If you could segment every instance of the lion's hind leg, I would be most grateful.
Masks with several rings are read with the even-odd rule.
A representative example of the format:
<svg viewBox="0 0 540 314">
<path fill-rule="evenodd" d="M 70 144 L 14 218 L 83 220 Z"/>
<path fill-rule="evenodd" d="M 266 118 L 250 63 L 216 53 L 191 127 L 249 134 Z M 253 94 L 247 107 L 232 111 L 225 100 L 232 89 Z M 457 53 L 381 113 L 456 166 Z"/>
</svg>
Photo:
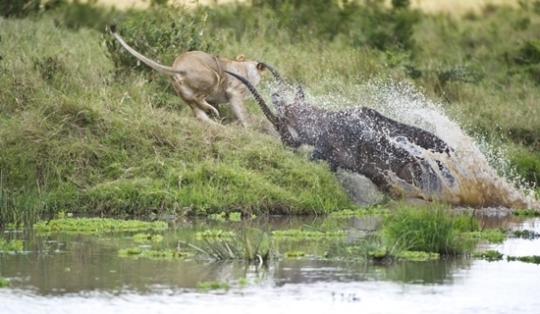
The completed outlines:
<svg viewBox="0 0 540 314">
<path fill-rule="evenodd" d="M 172 84 L 178 96 L 186 102 L 191 108 L 194 114 L 199 120 L 213 124 L 217 124 L 216 122 L 209 118 L 207 114 L 208 112 L 212 114 L 217 117 L 219 117 L 219 113 L 216 108 L 207 103 L 203 98 L 195 99 L 198 97 L 194 97 L 193 92 L 188 88 L 183 85 L 179 84 L 174 78 Z"/>
<path fill-rule="evenodd" d="M 199 99 L 194 99 L 193 102 L 198 106 L 200 110 L 202 110 L 208 114 L 210 114 L 218 118 L 220 117 L 219 111 L 213 106 L 208 103 L 203 97 L 196 97 Z"/>
</svg>

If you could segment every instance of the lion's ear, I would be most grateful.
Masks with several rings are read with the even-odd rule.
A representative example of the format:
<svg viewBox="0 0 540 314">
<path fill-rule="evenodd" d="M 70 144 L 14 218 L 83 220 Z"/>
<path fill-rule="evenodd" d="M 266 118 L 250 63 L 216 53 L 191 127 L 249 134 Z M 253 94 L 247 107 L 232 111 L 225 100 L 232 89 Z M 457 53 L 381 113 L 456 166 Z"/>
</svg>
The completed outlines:
<svg viewBox="0 0 540 314">
<path fill-rule="evenodd" d="M 259 62 L 258 64 L 257 62 L 256 68 L 260 71 L 264 71 L 266 68 L 265 64 L 261 62 Z"/>
<path fill-rule="evenodd" d="M 240 54 L 236 57 L 236 61 L 244 61 L 245 59 L 245 55 L 241 54 Z"/>
</svg>

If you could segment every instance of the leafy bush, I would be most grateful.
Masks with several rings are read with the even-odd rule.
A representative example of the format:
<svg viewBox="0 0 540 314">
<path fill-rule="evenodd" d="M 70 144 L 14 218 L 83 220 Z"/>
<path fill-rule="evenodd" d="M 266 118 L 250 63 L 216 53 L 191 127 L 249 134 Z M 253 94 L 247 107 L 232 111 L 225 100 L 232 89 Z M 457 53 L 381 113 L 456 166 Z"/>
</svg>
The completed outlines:
<svg viewBox="0 0 540 314">
<path fill-rule="evenodd" d="M 67 0 L 5 0 L 0 2 L 0 16 L 5 17 L 23 18 L 30 15 L 40 13 L 38 12 L 47 11 L 56 8 L 65 4 Z"/>
<path fill-rule="evenodd" d="M 118 22 L 118 31 L 128 44 L 147 57 L 160 63 L 171 65 L 177 56 L 188 51 L 199 50 L 211 53 L 219 49 L 221 45 L 218 39 L 206 34 L 205 21 L 206 17 L 202 11 L 188 12 L 184 7 L 152 6 L 146 11 L 130 11 Z M 108 50 L 110 58 L 119 72 L 128 72 L 132 70 L 149 73 L 154 70 L 143 64 L 130 54 L 111 36 L 105 36 L 105 44 Z"/>
<path fill-rule="evenodd" d="M 393 7 L 389 9 L 384 0 L 375 0 L 362 2 L 356 1 L 322 0 L 305 1 L 301 0 L 275 0 L 269 1 L 251 0 L 252 6 L 238 5 L 232 7 L 228 6 L 223 6 L 210 12 L 215 16 L 213 27 L 216 29 L 225 28 L 233 29 L 237 39 L 253 33 L 262 34 L 266 37 L 270 37 L 276 34 L 284 34 L 292 43 L 318 41 L 325 43 L 331 42 L 340 38 L 357 47 L 362 46 L 374 47 L 380 50 L 393 49 L 413 50 L 415 46 L 413 38 L 413 28 L 419 19 L 419 12 L 409 9 L 409 0 L 392 0 Z"/>
<path fill-rule="evenodd" d="M 386 7 L 383 1 L 375 1 L 369 1 L 363 6 L 358 6 L 351 22 L 351 39 L 353 46 L 362 46 L 366 45 L 383 51 L 390 50 L 401 50 L 414 51 L 416 46 L 413 36 L 414 34 L 414 27 L 419 20 L 421 14 L 417 11 L 408 9 L 408 1 L 392 1 L 392 9 Z"/>
<path fill-rule="evenodd" d="M 97 5 L 97 0 L 87 0 L 83 2 L 80 0 L 72 0 L 68 5 L 64 5 L 60 8 L 51 13 L 55 20 L 55 25 L 78 31 L 81 28 L 88 28 L 97 30 L 101 32 L 106 32 L 106 27 L 113 19 L 123 15 L 124 13 L 108 7 Z"/>
<path fill-rule="evenodd" d="M 269 1 L 251 0 L 253 7 L 260 9 L 265 8 L 269 9 L 274 13 L 274 17 L 278 20 L 278 28 L 286 28 L 290 30 L 294 38 L 303 37 L 330 40 L 345 29 L 349 20 L 350 14 L 354 6 L 345 0 L 342 7 L 339 5 L 343 2 L 336 0 L 313 0 L 309 1 L 295 0 L 275 0 Z"/>
</svg>

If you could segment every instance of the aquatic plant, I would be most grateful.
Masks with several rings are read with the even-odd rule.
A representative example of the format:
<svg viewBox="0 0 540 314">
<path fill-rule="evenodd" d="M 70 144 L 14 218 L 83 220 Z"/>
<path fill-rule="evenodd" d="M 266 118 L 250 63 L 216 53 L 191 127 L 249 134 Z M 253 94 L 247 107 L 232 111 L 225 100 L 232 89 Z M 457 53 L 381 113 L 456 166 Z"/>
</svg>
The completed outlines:
<svg viewBox="0 0 540 314">
<path fill-rule="evenodd" d="M 530 230 L 525 229 L 523 230 L 515 230 L 511 232 L 511 235 L 516 238 L 528 239 L 531 240 L 535 239 L 540 238 L 540 233 Z"/>
<path fill-rule="evenodd" d="M 353 244 L 334 243 L 326 253 L 325 251 L 325 258 L 332 259 L 352 261 L 367 261 L 380 262 L 391 258 L 390 253 L 385 244 L 381 242 L 379 236 L 374 234 L 361 239 Z"/>
<path fill-rule="evenodd" d="M 346 218 L 355 217 L 359 218 L 367 216 L 372 216 L 385 215 L 389 213 L 389 209 L 385 208 L 378 204 L 376 205 L 368 206 L 363 208 L 357 209 L 344 209 L 333 212 L 328 215 L 331 217 L 342 218 Z"/>
<path fill-rule="evenodd" d="M 415 251 L 402 251 L 398 253 L 395 257 L 401 260 L 412 261 L 423 261 L 436 260 L 440 258 L 440 254 L 431 252 Z"/>
<path fill-rule="evenodd" d="M 540 216 L 540 210 L 528 209 L 517 209 L 513 211 L 512 210 L 512 214 L 516 216 L 531 217 L 536 217 Z"/>
<path fill-rule="evenodd" d="M 247 278 L 243 277 L 242 277 L 238 279 L 238 283 L 240 287 L 246 287 L 248 285 L 248 281 Z"/>
<path fill-rule="evenodd" d="M 242 213 L 238 212 L 230 212 L 228 217 L 230 221 L 235 221 L 237 222 L 242 220 Z"/>
<path fill-rule="evenodd" d="M 220 213 L 216 213 L 208 215 L 208 219 L 222 222 L 226 220 L 226 212 L 218 212 Z"/>
<path fill-rule="evenodd" d="M 387 246 L 381 245 L 373 249 L 367 251 L 367 255 L 371 260 L 380 261 L 388 257 L 389 253 L 386 247 Z"/>
<path fill-rule="evenodd" d="M 8 223 L 3 227 L 7 230 L 16 230 L 25 228 L 25 226 L 26 224 L 22 222 L 15 223 L 11 222 L 13 223 Z"/>
<path fill-rule="evenodd" d="M 483 259 L 489 261 L 495 261 L 502 260 L 504 255 L 504 254 L 501 253 L 495 250 L 487 250 L 484 252 L 474 252 L 472 256 L 477 259 Z"/>
<path fill-rule="evenodd" d="M 256 262 L 262 264 L 267 262 L 273 259 L 274 251 L 272 239 L 263 231 L 249 228 L 244 228 L 241 233 L 236 233 L 229 234 L 225 232 L 228 236 L 222 237 L 214 237 L 210 236 L 201 238 L 206 247 L 202 248 L 191 243 L 186 244 L 209 258 L 220 260 L 243 260 Z"/>
<path fill-rule="evenodd" d="M 138 233 L 134 235 L 133 234 L 132 238 L 134 242 L 139 243 L 159 242 L 162 242 L 163 240 L 163 236 L 159 234 L 158 234 Z"/>
<path fill-rule="evenodd" d="M 467 232 L 464 233 L 464 235 L 469 236 L 474 239 L 477 239 L 486 240 L 491 243 L 502 243 L 507 237 L 507 232 L 501 229 L 486 229 L 486 230 Z"/>
<path fill-rule="evenodd" d="M 117 254 L 121 257 L 126 257 L 138 259 L 139 258 L 148 258 L 154 260 L 165 260 L 182 259 L 188 256 L 188 253 L 177 250 L 166 249 L 154 250 L 145 248 L 135 247 L 134 248 L 120 249 Z"/>
<path fill-rule="evenodd" d="M 397 210 L 383 219 L 381 232 L 383 237 L 387 243 L 388 247 L 399 250 L 433 252 L 443 254 L 460 254 L 471 249 L 474 243 L 464 236 L 464 232 L 478 230 L 478 224 L 472 217 L 454 212 L 440 204 L 433 204 L 433 205 L 416 208 L 410 207 L 404 207 Z"/>
<path fill-rule="evenodd" d="M 196 286 L 197 290 L 203 291 L 218 290 L 222 289 L 227 290 L 231 289 L 230 288 L 230 284 L 227 282 L 207 281 L 209 282 L 202 281 L 198 282 L 197 282 Z"/>
<path fill-rule="evenodd" d="M 106 218 L 61 218 L 59 219 L 52 219 L 48 221 L 40 221 L 34 224 L 34 229 L 39 232 L 57 232 L 80 233 L 99 233 L 119 231 L 133 231 L 152 230 L 156 231 L 165 230 L 169 227 L 166 222 L 160 221 L 149 222 L 137 220 L 125 220 Z"/>
<path fill-rule="evenodd" d="M 272 231 L 273 238 L 278 239 L 287 239 L 302 240 L 307 239 L 312 240 L 316 240 L 332 238 L 341 238 L 345 237 L 346 233 L 344 230 L 330 231 L 323 232 L 319 231 L 315 231 L 294 229 L 287 230 L 276 230 Z"/>
<path fill-rule="evenodd" d="M 207 230 L 196 232 L 196 238 L 199 240 L 211 238 L 217 238 L 221 239 L 226 238 L 230 239 L 236 237 L 236 233 L 233 231 L 226 231 L 219 229 L 207 229 Z"/>
<path fill-rule="evenodd" d="M 23 241 L 21 240 L 13 240 L 9 241 L 9 242 L 4 239 L 0 237 L 0 252 L 4 251 L 5 252 L 9 252 L 22 251 L 23 247 Z"/>
<path fill-rule="evenodd" d="M 307 256 L 306 255 L 306 253 L 302 251 L 287 251 L 289 252 L 285 252 L 284 257 L 288 259 L 296 259 Z"/>
<path fill-rule="evenodd" d="M 231 221 L 241 221 L 242 217 L 242 213 L 240 212 L 230 212 L 228 213 L 224 211 L 217 213 L 208 215 L 208 219 L 222 222 L 227 220 L 227 218 Z M 252 218 L 256 217 L 252 214 Z"/>
<path fill-rule="evenodd" d="M 530 256 L 507 256 L 507 261 L 519 261 L 523 262 L 528 263 L 540 264 L 540 255 L 534 255 Z"/>
<path fill-rule="evenodd" d="M 5 228 L 14 229 L 26 224 L 32 224 L 38 220 L 40 214 L 43 210 L 43 201 L 40 189 L 39 181 L 30 187 L 26 187 L 22 189 L 28 193 L 25 195 L 15 189 L 11 188 L 4 171 L 1 166 L 2 161 L 0 156 L 0 230 Z"/>
<path fill-rule="evenodd" d="M 0 277 L 0 288 L 4 288 L 9 286 L 9 281 L 5 278 L 1 276 Z"/>
</svg>

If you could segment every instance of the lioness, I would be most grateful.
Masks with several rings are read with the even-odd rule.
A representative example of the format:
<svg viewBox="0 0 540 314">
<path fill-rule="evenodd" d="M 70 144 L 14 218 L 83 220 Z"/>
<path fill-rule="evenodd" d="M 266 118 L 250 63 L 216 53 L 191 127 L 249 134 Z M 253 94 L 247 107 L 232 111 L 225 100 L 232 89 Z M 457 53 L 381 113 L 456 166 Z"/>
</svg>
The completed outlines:
<svg viewBox="0 0 540 314">
<path fill-rule="evenodd" d="M 243 55 L 239 55 L 235 60 L 219 57 L 200 51 L 190 51 L 178 56 L 171 67 L 162 65 L 144 56 L 128 45 L 116 31 L 116 25 L 112 24 L 110 28 L 112 34 L 128 52 L 147 65 L 158 71 L 172 76 L 172 83 L 176 92 L 191 108 L 198 119 L 205 122 L 216 123 L 207 116 L 207 112 L 219 117 L 219 113 L 215 107 L 210 104 L 230 103 L 233 111 L 242 126 L 247 126 L 247 115 L 244 98 L 251 95 L 246 86 L 239 81 L 225 74 L 224 70 L 236 73 L 246 78 L 251 84 L 256 85 L 260 80 L 261 73 L 265 68 L 265 64 L 261 62 L 246 60 Z"/>
</svg>

